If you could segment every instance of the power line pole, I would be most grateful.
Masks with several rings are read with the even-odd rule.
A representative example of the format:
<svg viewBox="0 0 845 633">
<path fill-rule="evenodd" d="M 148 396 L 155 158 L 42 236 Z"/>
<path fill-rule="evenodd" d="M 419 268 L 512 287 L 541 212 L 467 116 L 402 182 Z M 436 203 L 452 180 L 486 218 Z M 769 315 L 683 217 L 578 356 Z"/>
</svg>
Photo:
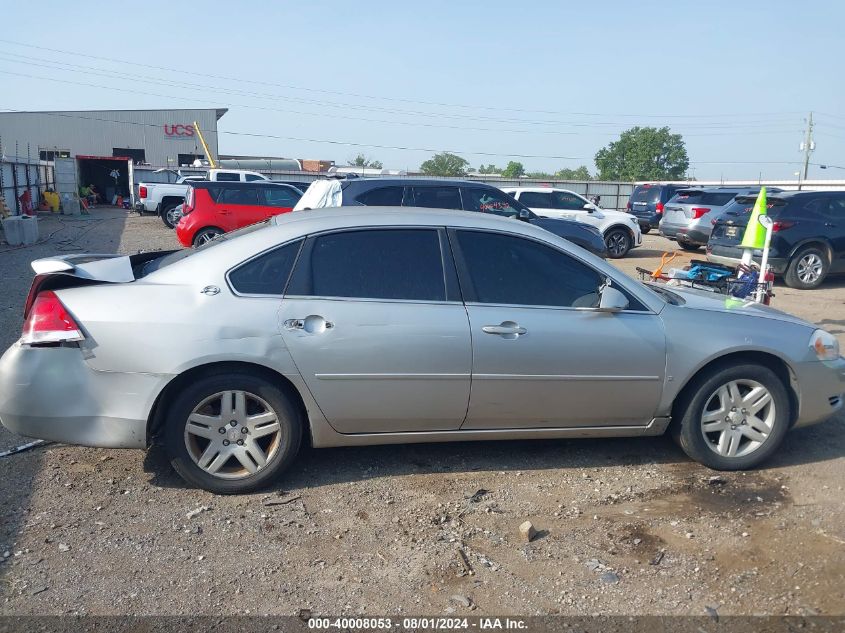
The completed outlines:
<svg viewBox="0 0 845 633">
<path fill-rule="evenodd" d="M 813 129 L 813 114 L 811 110 L 807 123 L 808 123 L 806 133 L 805 140 L 801 148 L 804 152 L 803 180 L 806 180 L 808 176 L 808 171 L 810 156 L 811 153 L 814 149 L 814 142 L 812 137 Z"/>
</svg>

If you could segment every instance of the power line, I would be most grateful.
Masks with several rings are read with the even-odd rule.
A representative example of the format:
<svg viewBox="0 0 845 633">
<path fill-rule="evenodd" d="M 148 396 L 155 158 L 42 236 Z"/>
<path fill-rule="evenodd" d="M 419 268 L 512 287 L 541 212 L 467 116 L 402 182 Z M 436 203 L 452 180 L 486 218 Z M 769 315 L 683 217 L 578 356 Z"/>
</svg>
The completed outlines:
<svg viewBox="0 0 845 633">
<path fill-rule="evenodd" d="M 277 87 L 287 89 L 365 99 L 417 104 L 440 107 L 464 108 L 464 109 L 522 113 L 585 116 L 615 116 L 619 117 L 677 119 L 690 118 L 724 118 L 778 116 L 801 114 L 798 112 L 748 113 L 726 114 L 704 114 L 670 115 L 621 113 L 615 114 L 587 112 L 568 112 L 548 110 L 536 110 L 477 104 L 465 104 L 419 100 L 396 97 L 389 97 L 333 90 L 320 89 L 294 85 L 203 73 L 192 70 L 185 70 L 108 57 L 86 54 L 75 51 L 51 48 L 7 39 L 0 39 L 0 42 L 17 46 L 109 62 L 124 65 L 130 65 L 152 69 L 220 80 Z"/>
<path fill-rule="evenodd" d="M 136 83 L 141 82 L 180 88 L 178 89 L 211 90 L 220 93 L 271 100 L 280 100 L 332 108 L 364 110 L 374 110 L 379 112 L 419 117 L 478 120 L 500 123 L 517 123 L 535 126 L 557 125 L 588 128 L 608 126 L 619 127 L 627 124 L 612 122 L 532 121 L 520 119 L 499 119 L 490 117 L 433 113 L 392 109 L 344 103 L 335 103 L 295 98 L 279 95 L 234 90 L 222 87 L 127 74 L 123 72 L 18 55 L 12 54 L 16 57 L 24 57 L 25 61 L 0 57 L 9 62 L 69 72 L 100 76 L 111 78 L 129 79 Z M 356 117 L 343 114 L 331 116 L 367 122 L 406 125 L 472 131 L 497 132 L 526 134 L 533 133 L 563 135 L 571 135 L 576 133 L 553 130 L 522 130 L 457 126 L 415 121 L 403 122 Z M 789 119 L 779 119 L 759 122 L 748 122 L 682 123 L 683 128 L 698 129 L 730 129 L 765 128 L 771 125 L 790 124 L 795 122 Z M 320 113 L 278 109 L 275 111 L 311 116 L 322 116 Z M 266 109 L 259 106 L 243 104 L 226 104 L 240 107 Z M 92 87 L 115 88 L 111 86 L 99 86 L 95 84 L 82 84 Z M 32 59 L 48 62 L 49 65 L 35 63 Z M 605 133 L 612 135 L 618 134 L 617 130 Z M 74 67 L 60 69 L 57 65 Z"/>
</svg>

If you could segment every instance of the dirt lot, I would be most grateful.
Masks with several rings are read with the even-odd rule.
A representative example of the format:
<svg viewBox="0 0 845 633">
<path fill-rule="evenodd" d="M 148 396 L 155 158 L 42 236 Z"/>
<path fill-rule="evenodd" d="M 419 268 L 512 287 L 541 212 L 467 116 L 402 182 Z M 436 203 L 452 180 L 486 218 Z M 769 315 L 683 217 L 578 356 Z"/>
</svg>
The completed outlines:
<svg viewBox="0 0 845 633">
<path fill-rule="evenodd" d="M 791 432 L 778 456 L 759 471 L 718 475 L 689 461 L 668 439 L 538 441 L 399 446 L 305 451 L 278 490 L 240 497 L 218 497 L 184 487 L 159 451 L 113 451 L 53 445 L 0 459 L 0 614 L 294 614 L 307 607 L 315 614 L 693 614 L 845 614 L 845 419 L 834 419 L 821 426 Z M 0 346 L 5 348 L 19 336 L 21 308 L 31 279 L 30 260 L 61 251 L 122 252 L 175 247 L 175 237 L 158 219 L 116 210 L 96 210 L 91 220 L 41 219 L 42 245 L 12 250 L 0 242 Z M 811 293 L 778 288 L 775 306 L 823 325 L 845 341 L 845 282 L 836 280 Z M 651 268 L 669 241 L 646 235 L 646 244 L 619 264 L 626 272 L 641 264 Z M 541 533 L 526 545 L 517 529 L 528 518 Z M 0 430 L 0 450 L 23 440 Z"/>
</svg>

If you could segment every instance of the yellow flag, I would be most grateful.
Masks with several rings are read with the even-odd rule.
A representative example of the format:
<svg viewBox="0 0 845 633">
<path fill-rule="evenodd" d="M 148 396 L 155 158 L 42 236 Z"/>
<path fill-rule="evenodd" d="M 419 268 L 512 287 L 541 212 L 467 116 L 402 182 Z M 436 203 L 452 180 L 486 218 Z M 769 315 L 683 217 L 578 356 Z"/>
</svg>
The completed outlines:
<svg viewBox="0 0 845 633">
<path fill-rule="evenodd" d="M 767 214 L 767 205 L 766 188 L 762 187 L 759 193 L 747 225 L 741 245 L 742 248 L 762 249 L 764 245 L 766 230 L 759 222 L 759 217 Z"/>
</svg>

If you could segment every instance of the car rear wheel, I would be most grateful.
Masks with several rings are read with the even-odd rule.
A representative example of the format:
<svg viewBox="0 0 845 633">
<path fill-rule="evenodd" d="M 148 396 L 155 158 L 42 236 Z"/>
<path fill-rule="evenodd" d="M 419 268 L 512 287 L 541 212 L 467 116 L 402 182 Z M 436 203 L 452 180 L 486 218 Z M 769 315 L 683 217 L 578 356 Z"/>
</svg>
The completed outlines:
<svg viewBox="0 0 845 633">
<path fill-rule="evenodd" d="M 627 230 L 621 228 L 617 228 L 609 231 L 605 236 L 605 243 L 607 247 L 608 255 L 611 258 L 617 259 L 625 256 L 631 248 L 631 237 Z"/>
<path fill-rule="evenodd" d="M 203 229 L 196 234 L 193 241 L 194 247 L 198 247 L 212 240 L 224 232 L 220 229 L 212 227 Z"/>
<path fill-rule="evenodd" d="M 174 399 L 168 412 L 164 440 L 173 467 L 187 483 L 218 494 L 236 494 L 250 492 L 272 483 L 291 464 L 297 453 L 301 442 L 302 422 L 297 408 L 283 391 L 259 375 L 245 372 L 228 372 L 224 374 L 210 375 L 190 383 Z"/>
<path fill-rule="evenodd" d="M 651 226 L 646 224 L 640 224 L 640 229 L 642 234 L 648 234 L 651 230 Z"/>
<path fill-rule="evenodd" d="M 787 286 L 798 289 L 813 289 L 818 287 L 824 280 L 829 268 L 827 253 L 822 248 L 812 246 L 801 250 L 794 256 L 788 265 L 784 279 Z"/>
<path fill-rule="evenodd" d="M 697 251 L 700 249 L 700 245 L 690 243 L 682 242 L 678 242 L 679 246 L 684 250 L 689 251 Z"/>
<path fill-rule="evenodd" d="M 678 403 L 676 410 L 680 417 L 673 422 L 672 432 L 682 449 L 693 459 L 711 468 L 719 470 L 740 470 L 754 467 L 769 457 L 777 448 L 789 427 L 790 413 L 790 401 L 784 384 L 773 371 L 760 365 L 718 366 L 698 379 L 689 391 L 685 400 Z"/>
<path fill-rule="evenodd" d="M 164 224 L 169 228 L 174 229 L 179 220 L 182 215 L 177 210 L 179 203 L 168 203 L 163 206 L 160 216 Z"/>
</svg>

